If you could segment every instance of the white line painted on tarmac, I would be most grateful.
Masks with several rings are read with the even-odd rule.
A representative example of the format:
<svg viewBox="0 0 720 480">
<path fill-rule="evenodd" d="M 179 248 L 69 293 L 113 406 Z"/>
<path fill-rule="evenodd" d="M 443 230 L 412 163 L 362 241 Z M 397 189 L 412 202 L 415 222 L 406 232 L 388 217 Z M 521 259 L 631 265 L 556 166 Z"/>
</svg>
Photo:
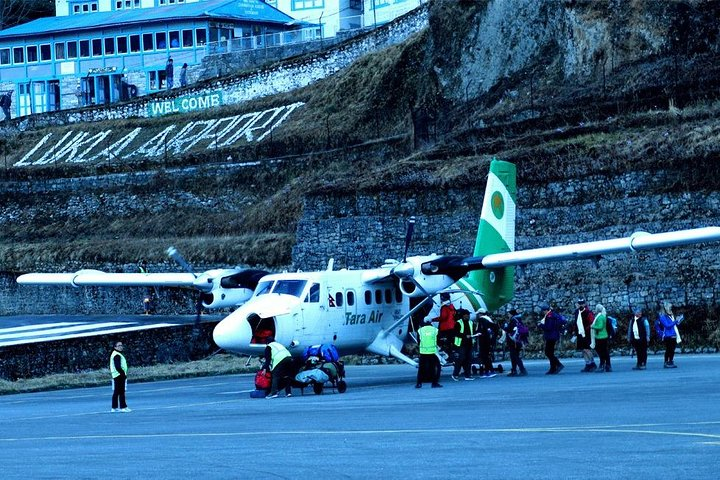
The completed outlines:
<svg viewBox="0 0 720 480">
<path fill-rule="evenodd" d="M 177 326 L 177 324 L 161 323 L 156 324 L 136 326 L 103 330 L 95 330 L 77 334 L 63 335 L 58 336 L 37 338 L 6 342 L 0 342 L 0 346 L 7 346 L 31 343 L 44 342 L 58 340 L 64 340 L 68 339 L 119 333 L 157 328 Z"/>
<path fill-rule="evenodd" d="M 86 323 L 74 326 L 50 328 L 28 332 L 22 332 L 6 334 L 0 334 L 0 339 L 24 338 L 31 337 L 38 337 L 48 335 L 53 335 L 98 329 L 103 329 L 109 327 L 114 327 L 124 325 L 131 325 L 131 323 L 123 322 L 106 322 L 102 323 Z"/>
<path fill-rule="evenodd" d="M 436 434 L 493 433 L 571 433 L 587 432 L 602 433 L 623 433 L 661 435 L 719 439 L 720 445 L 720 434 L 631 429 L 613 428 L 600 429 L 591 427 L 561 427 L 545 428 L 481 428 L 437 429 L 385 429 L 363 430 L 292 430 L 270 431 L 217 432 L 167 433 L 131 434 L 82 435 L 23 437 L 0 438 L 0 442 L 43 441 L 113 440 L 124 439 L 175 438 L 239 437 L 276 436 L 353 435 L 361 435 Z M 176 408 L 180 406 L 166 406 L 157 409 Z M 185 409 L 191 405 L 184 405 Z M 710 442 L 698 442 L 706 444 Z"/>
<path fill-rule="evenodd" d="M 59 322 L 57 323 L 37 324 L 24 326 L 4 328 L 0 329 L 0 333 L 5 333 L 27 331 L 45 329 L 56 327 L 75 325 L 85 324 L 89 322 Z"/>
</svg>

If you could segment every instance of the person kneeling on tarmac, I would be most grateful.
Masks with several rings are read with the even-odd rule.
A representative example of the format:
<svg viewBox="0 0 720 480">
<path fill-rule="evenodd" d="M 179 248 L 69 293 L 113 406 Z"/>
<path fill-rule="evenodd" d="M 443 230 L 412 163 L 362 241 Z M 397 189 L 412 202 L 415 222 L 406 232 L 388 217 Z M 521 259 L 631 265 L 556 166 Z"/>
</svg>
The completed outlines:
<svg viewBox="0 0 720 480">
<path fill-rule="evenodd" d="M 266 398 L 278 398 L 278 390 L 282 384 L 285 388 L 286 397 L 291 397 L 292 387 L 291 382 L 293 365 L 291 355 L 287 349 L 281 344 L 275 341 L 274 337 L 270 336 L 267 339 L 267 346 L 264 353 L 264 368 L 271 372 L 272 378 L 270 393 Z"/>
</svg>

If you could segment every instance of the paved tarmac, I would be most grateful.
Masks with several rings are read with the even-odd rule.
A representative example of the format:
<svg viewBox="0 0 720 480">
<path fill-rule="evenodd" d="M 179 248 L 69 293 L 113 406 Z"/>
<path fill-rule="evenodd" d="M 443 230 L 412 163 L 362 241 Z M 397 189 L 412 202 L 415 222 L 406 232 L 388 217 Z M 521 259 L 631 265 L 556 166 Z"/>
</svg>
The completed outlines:
<svg viewBox="0 0 720 480">
<path fill-rule="evenodd" d="M 195 322 L 195 315 L 116 315 L 25 315 L 0 317 L 0 347 L 56 340 L 61 340 L 98 335 L 103 335 L 149 329 L 171 327 Z M 223 317 L 218 315 L 202 315 L 202 321 L 218 321 Z"/>
<path fill-rule="evenodd" d="M 631 371 L 632 358 L 615 358 L 613 374 L 580 373 L 581 360 L 565 360 L 566 368 L 559 376 L 545 376 L 546 361 L 527 361 L 530 376 L 522 378 L 505 377 L 453 382 L 445 371 L 442 389 L 414 389 L 414 369 L 405 365 L 353 366 L 347 368 L 348 392 L 300 395 L 297 389 L 293 398 L 249 399 L 253 378 L 246 374 L 129 385 L 128 398 L 133 413 L 109 413 L 110 387 L 0 396 L 0 463 L 3 479 L 93 479 L 108 478 L 199 479 L 350 478 L 419 479 L 428 478 L 539 479 L 656 479 L 717 479 L 720 473 L 720 355 L 676 356 L 677 370 L 662 369 L 662 357 L 651 355 L 647 371 Z"/>
</svg>

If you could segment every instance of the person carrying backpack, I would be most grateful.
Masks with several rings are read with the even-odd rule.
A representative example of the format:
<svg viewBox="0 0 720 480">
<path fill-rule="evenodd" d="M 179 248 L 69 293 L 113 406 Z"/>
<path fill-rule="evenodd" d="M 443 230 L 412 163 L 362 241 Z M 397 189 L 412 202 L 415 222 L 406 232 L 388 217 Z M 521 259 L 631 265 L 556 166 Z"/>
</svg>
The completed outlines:
<svg viewBox="0 0 720 480">
<path fill-rule="evenodd" d="M 637 358 L 636 365 L 632 370 L 645 370 L 646 368 L 648 343 L 650 342 L 650 327 L 647 318 L 643 316 L 643 309 L 636 306 L 633 310 L 633 318 L 629 323 L 627 337 L 628 341 L 635 349 Z"/>
<path fill-rule="evenodd" d="M 537 325 L 543 332 L 543 337 L 545 341 L 545 354 L 550 363 L 550 367 L 546 374 L 558 374 L 564 367 L 555 354 L 555 347 L 560 338 L 561 333 L 567 324 L 567 320 L 561 315 L 553 310 L 549 304 L 545 304 L 541 306 L 541 312 L 544 316 Z"/>
<path fill-rule="evenodd" d="M 608 323 L 608 319 L 605 307 L 601 304 L 596 304 L 596 310 L 597 314 L 591 326 L 594 337 L 595 349 L 598 354 L 600 363 L 599 367 L 595 373 L 612 372 L 610 361 L 609 344 L 608 345 L 609 337 L 606 324 Z"/>
<path fill-rule="evenodd" d="M 522 314 L 515 309 L 508 310 L 509 320 L 503 324 L 503 329 L 506 333 L 506 344 L 511 360 L 511 372 L 507 375 L 510 377 L 523 376 L 527 376 L 527 371 L 524 366 L 521 356 L 523 346 L 527 341 L 527 330 L 522 321 Z"/>
</svg>

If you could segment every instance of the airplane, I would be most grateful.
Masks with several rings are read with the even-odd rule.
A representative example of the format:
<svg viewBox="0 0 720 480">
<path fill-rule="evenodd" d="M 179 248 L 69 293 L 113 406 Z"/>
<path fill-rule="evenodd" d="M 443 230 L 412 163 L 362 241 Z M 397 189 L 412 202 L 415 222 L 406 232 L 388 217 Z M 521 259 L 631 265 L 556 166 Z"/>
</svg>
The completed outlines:
<svg viewBox="0 0 720 480">
<path fill-rule="evenodd" d="M 231 308 L 246 302 L 251 297 L 260 278 L 269 273 L 263 270 L 239 268 L 212 269 L 201 273 L 194 273 L 192 268 L 173 246 L 167 249 L 168 255 L 187 271 L 184 273 L 109 273 L 91 269 L 85 269 L 70 273 L 30 273 L 19 276 L 17 282 L 22 285 L 57 285 L 78 287 L 85 286 L 110 287 L 179 287 L 193 289 L 198 291 L 197 304 L 198 308 L 214 309 Z"/>
<path fill-rule="evenodd" d="M 515 251 L 516 167 L 511 163 L 493 159 L 490 164 L 474 251 L 471 256 L 441 255 L 407 256 L 414 228 L 414 218 L 408 224 L 403 261 L 387 260 L 378 268 L 352 270 L 346 269 L 334 270 L 332 258 L 324 271 L 267 274 L 259 278 L 254 293 L 214 327 L 213 338 L 216 344 L 227 351 L 250 356 L 262 355 L 270 336 L 287 347 L 294 357 L 301 357 L 307 346 L 333 343 L 342 356 L 368 352 L 391 357 L 416 366 L 416 362 L 402 351 L 406 338 L 413 333 L 413 316 L 425 315 L 440 293 L 450 293 L 452 302 L 475 312 L 482 310 L 493 311 L 510 302 L 514 294 L 515 268 L 537 263 L 589 259 L 596 260 L 605 255 L 681 246 L 720 240 L 720 226 L 659 233 L 636 232 L 628 237 Z M 84 277 L 79 273 L 72 281 L 72 285 L 122 285 L 118 282 L 97 283 L 104 276 Z M 18 279 L 21 284 L 47 284 L 41 274 L 29 274 Z M 192 280 L 187 278 L 184 287 Z"/>
</svg>

